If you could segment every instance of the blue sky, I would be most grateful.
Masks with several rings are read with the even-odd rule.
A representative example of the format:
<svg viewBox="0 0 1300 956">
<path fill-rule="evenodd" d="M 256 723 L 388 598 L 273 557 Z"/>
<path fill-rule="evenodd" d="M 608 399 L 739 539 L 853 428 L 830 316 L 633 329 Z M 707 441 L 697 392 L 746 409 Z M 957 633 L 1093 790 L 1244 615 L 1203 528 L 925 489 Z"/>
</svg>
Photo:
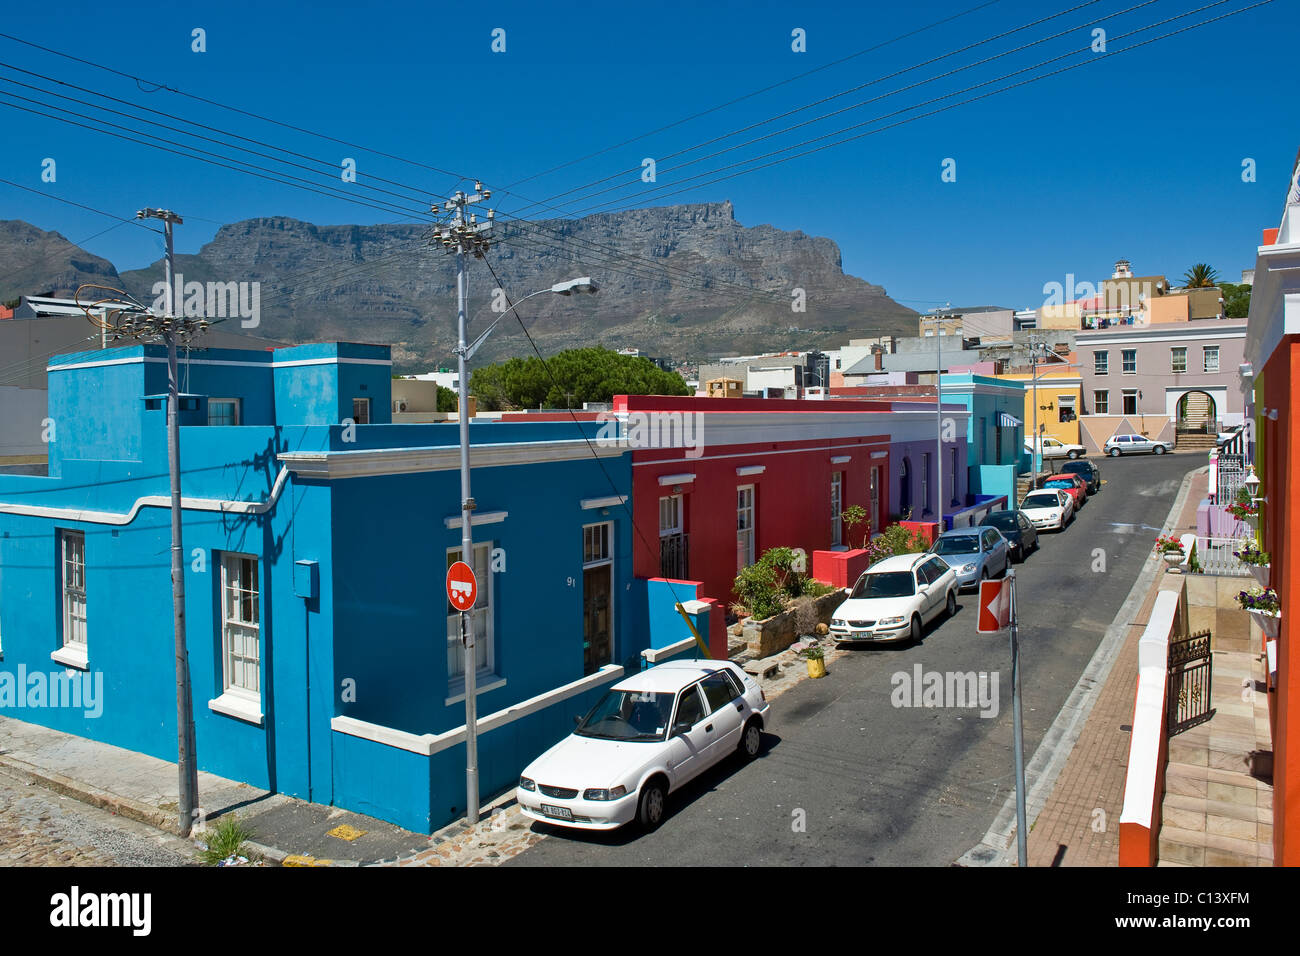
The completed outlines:
<svg viewBox="0 0 1300 956">
<path fill-rule="evenodd" d="M 1252 266 L 1261 228 L 1276 225 L 1300 136 L 1300 116 L 1287 58 L 1300 18 L 1293 0 L 1282 0 L 1118 56 L 1073 55 L 1055 66 L 1096 60 L 1081 68 L 744 176 L 668 194 L 648 192 L 690 174 L 897 110 L 1089 45 L 1094 27 L 1106 29 L 1110 51 L 1252 3 L 1233 0 L 1128 39 L 1116 36 L 1214 0 L 1159 0 L 1122 16 L 1111 15 L 1142 0 L 1100 0 L 1035 28 L 945 59 L 687 156 L 685 160 L 988 57 L 1061 30 L 1066 36 L 657 179 L 613 193 L 621 206 L 731 200 L 743 225 L 773 224 L 835 239 L 847 272 L 872 281 L 912 308 L 989 303 L 1021 308 L 1042 304 L 1044 282 L 1101 279 L 1125 256 L 1138 274 L 1180 275 L 1195 262 L 1208 261 L 1229 281 Z M 747 2 L 616 4 L 559 2 L 452 5 L 376 3 L 119 4 L 109 16 L 101 4 L 11 5 L 0 30 L 247 110 L 483 181 L 499 190 L 493 204 L 510 211 L 641 164 L 1077 5 L 1078 0 L 1002 0 L 911 38 L 881 47 L 715 112 L 501 192 L 508 185 L 975 7 L 980 1 L 858 4 Z M 39 191 L 128 216 L 143 205 L 171 206 L 187 218 L 176 237 L 179 252 L 195 252 L 223 223 L 256 216 L 287 215 L 323 224 L 404 221 L 401 215 L 297 190 L 0 106 L 6 133 L 0 175 Z M 357 159 L 358 180 L 402 192 L 445 194 L 457 178 L 288 131 L 103 73 L 79 63 L 0 39 L 0 61 L 207 124 L 225 145 L 235 133 L 336 163 Z M 0 183 L 0 218 L 20 218 L 79 242 L 112 224 L 103 218 Z M 125 225 L 84 244 L 125 271 L 160 257 L 157 238 Z M 576 202 L 580 192 L 555 202 L 570 213 L 611 197 Z M 193 28 L 206 30 L 206 53 L 191 51 Z M 40 180 L 45 158 L 57 161 L 55 183 Z M 790 49 L 795 28 L 806 31 L 807 52 Z M 942 182 L 943 161 L 956 160 L 956 182 Z M 496 28 L 505 30 L 505 53 L 490 49 Z M 49 86 L 48 82 L 0 69 L 5 78 Z M 1242 182 L 1242 163 L 1256 163 L 1256 182 Z M 53 99 L 0 82 L 0 91 Z"/>
</svg>

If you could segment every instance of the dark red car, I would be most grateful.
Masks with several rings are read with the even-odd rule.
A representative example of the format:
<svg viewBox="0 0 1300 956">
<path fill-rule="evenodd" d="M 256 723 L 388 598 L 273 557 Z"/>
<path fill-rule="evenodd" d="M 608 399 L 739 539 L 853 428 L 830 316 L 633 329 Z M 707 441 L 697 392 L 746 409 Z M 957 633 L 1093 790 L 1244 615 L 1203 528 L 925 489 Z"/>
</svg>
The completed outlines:
<svg viewBox="0 0 1300 956">
<path fill-rule="evenodd" d="M 1074 474 L 1060 473 L 1043 480 L 1041 487 L 1046 488 L 1063 490 L 1071 494 L 1074 500 L 1076 511 L 1083 506 L 1086 500 L 1088 486 L 1085 480 Z"/>
</svg>

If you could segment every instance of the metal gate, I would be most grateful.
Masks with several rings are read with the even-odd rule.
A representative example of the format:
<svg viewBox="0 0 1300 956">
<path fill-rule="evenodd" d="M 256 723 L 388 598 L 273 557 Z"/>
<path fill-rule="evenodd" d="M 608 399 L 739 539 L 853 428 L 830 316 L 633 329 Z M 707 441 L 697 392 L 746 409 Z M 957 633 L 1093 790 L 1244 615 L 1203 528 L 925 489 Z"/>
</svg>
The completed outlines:
<svg viewBox="0 0 1300 956">
<path fill-rule="evenodd" d="M 1214 712 L 1211 705 L 1212 659 L 1211 650 L 1211 632 L 1206 630 L 1170 643 L 1168 659 L 1167 713 L 1167 736 L 1172 736 L 1211 719 Z"/>
</svg>

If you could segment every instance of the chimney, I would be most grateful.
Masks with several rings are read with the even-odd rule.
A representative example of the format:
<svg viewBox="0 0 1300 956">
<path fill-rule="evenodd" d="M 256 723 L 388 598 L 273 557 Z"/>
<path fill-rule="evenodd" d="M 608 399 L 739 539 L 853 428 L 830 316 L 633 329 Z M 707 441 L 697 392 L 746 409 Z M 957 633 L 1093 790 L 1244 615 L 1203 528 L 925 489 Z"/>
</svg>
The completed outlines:
<svg viewBox="0 0 1300 956">
<path fill-rule="evenodd" d="M 874 358 L 874 367 L 877 372 L 883 370 L 883 348 L 880 346 L 872 346 L 872 354 Z"/>
</svg>

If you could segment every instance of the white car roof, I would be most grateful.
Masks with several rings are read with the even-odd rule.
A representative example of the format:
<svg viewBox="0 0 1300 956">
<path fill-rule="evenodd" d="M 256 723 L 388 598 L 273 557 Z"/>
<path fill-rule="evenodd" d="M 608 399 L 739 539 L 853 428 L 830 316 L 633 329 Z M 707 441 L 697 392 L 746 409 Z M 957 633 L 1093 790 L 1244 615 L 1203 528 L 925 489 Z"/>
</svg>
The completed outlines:
<svg viewBox="0 0 1300 956">
<path fill-rule="evenodd" d="M 889 557 L 871 566 L 867 571 L 874 572 L 887 572 L 910 571 L 921 561 L 934 556 L 928 552 L 919 552 Z"/>
<path fill-rule="evenodd" d="M 639 672 L 614 684 L 611 689 L 619 690 L 650 691 L 661 693 L 674 693 L 715 671 L 727 667 L 726 662 L 706 660 L 682 660 L 680 661 L 668 661 Z"/>
</svg>

